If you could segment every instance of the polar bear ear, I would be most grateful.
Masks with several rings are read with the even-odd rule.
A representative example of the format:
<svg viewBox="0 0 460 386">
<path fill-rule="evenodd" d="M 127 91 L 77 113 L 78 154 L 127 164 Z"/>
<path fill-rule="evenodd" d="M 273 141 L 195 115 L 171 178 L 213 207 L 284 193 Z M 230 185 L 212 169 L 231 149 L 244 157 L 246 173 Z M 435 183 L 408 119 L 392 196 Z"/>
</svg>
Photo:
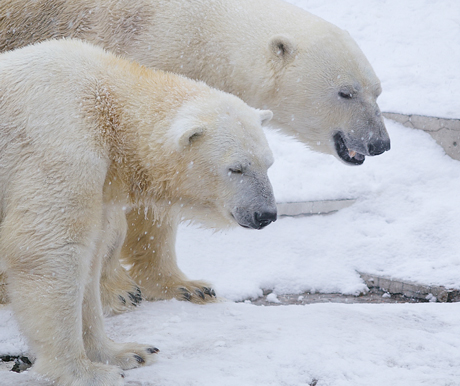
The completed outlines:
<svg viewBox="0 0 460 386">
<path fill-rule="evenodd" d="M 258 110 L 260 117 L 262 127 L 263 126 L 264 126 L 272 119 L 273 115 L 272 111 L 268 110 Z"/>
<path fill-rule="evenodd" d="M 274 35 L 269 41 L 269 49 L 274 56 L 278 59 L 283 60 L 284 63 L 291 61 L 294 57 L 297 49 L 293 39 L 289 35 L 280 34 L 278 35 Z"/>
<path fill-rule="evenodd" d="M 186 115 L 182 114 L 182 115 L 174 120 L 171 125 L 168 132 L 169 142 L 177 151 L 180 151 L 191 144 L 196 138 L 204 134 L 205 128 L 200 124 L 199 120 L 193 119 Z"/>
<path fill-rule="evenodd" d="M 205 131 L 203 127 L 194 127 L 187 129 L 181 133 L 177 140 L 177 146 L 181 149 L 188 146 L 198 137 L 204 134 L 204 130 Z"/>
</svg>

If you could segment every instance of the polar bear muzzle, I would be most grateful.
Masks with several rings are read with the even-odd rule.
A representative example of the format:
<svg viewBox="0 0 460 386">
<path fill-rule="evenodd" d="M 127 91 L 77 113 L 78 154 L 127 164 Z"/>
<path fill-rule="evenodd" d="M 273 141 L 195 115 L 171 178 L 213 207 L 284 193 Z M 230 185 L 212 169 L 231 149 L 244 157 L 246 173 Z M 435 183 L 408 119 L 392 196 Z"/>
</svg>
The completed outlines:
<svg viewBox="0 0 460 386">
<path fill-rule="evenodd" d="M 272 155 L 267 144 L 263 145 L 264 141 L 259 144 L 259 150 L 266 146 L 265 150 L 260 153 L 258 159 L 265 159 L 264 167 L 261 167 L 260 162 L 253 162 L 242 168 L 241 172 L 236 171 L 230 174 L 228 182 L 233 186 L 233 201 L 226 207 L 231 208 L 230 213 L 234 220 L 242 227 L 260 230 L 277 220 L 277 208 L 272 186 L 268 177 L 267 171 L 273 161 Z"/>
<path fill-rule="evenodd" d="M 232 215 L 239 225 L 245 228 L 257 229 L 258 230 L 262 229 L 273 222 L 277 220 L 277 213 L 276 206 L 270 207 L 261 208 L 258 210 L 253 212 L 246 210 L 243 208 L 237 208 L 233 211 Z"/>
<path fill-rule="evenodd" d="M 334 146 L 338 156 L 344 162 L 351 165 L 361 165 L 365 160 L 365 155 L 374 156 L 379 155 L 390 149 L 390 140 L 385 138 L 375 137 L 364 143 L 360 143 L 359 149 L 355 147 L 353 141 L 346 137 L 341 131 L 335 133 L 333 137 Z"/>
</svg>

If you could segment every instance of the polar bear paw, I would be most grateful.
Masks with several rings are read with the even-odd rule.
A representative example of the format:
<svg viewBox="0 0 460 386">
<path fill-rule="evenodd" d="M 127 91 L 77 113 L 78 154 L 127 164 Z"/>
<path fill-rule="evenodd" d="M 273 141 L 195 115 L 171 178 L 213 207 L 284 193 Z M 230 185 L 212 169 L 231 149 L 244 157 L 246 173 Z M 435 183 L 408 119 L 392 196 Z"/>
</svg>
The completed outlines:
<svg viewBox="0 0 460 386">
<path fill-rule="evenodd" d="M 124 370 L 127 370 L 140 367 L 145 365 L 149 365 L 153 363 L 156 359 L 156 355 L 159 351 L 159 349 L 155 347 L 147 345 L 143 345 L 134 343 L 128 343 L 124 344 L 117 344 L 120 346 L 119 351 L 116 355 L 112 357 L 112 363 L 118 366 Z"/>
<path fill-rule="evenodd" d="M 142 296 L 141 290 L 137 284 L 132 280 L 127 271 L 121 267 L 112 275 L 103 275 L 100 282 L 101 292 L 101 298 L 104 314 L 108 316 L 111 315 L 123 313 L 131 310 L 139 305 L 143 299 Z"/>
<path fill-rule="evenodd" d="M 200 304 L 203 303 L 212 302 L 216 300 L 216 294 L 213 288 L 206 286 L 195 285 L 190 285 L 185 286 L 181 287 L 178 287 L 178 290 L 181 292 L 182 298 L 178 300 L 192 301 L 191 302 Z"/>
<path fill-rule="evenodd" d="M 135 343 L 116 343 L 109 341 L 101 351 L 100 347 L 97 351 L 93 352 L 87 349 L 87 354 L 90 359 L 96 362 L 106 363 L 117 366 L 124 370 L 132 369 L 151 364 L 156 361 L 156 355 L 159 351 L 159 349 L 150 345 L 146 345 Z"/>
<path fill-rule="evenodd" d="M 210 284 L 204 281 L 192 280 L 180 280 L 174 281 L 168 280 L 166 283 L 158 282 L 151 285 L 142 287 L 142 291 L 143 295 L 146 300 L 167 300 L 175 298 L 175 299 L 183 301 L 189 301 L 196 304 L 205 304 L 219 301 L 214 290 Z"/>
</svg>

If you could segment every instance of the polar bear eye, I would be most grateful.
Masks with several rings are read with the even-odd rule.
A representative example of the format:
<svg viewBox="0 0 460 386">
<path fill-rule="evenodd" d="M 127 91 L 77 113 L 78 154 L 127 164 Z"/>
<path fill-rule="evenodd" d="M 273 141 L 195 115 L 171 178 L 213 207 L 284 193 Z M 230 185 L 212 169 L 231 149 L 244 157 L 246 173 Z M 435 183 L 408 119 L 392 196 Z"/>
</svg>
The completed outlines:
<svg viewBox="0 0 460 386">
<path fill-rule="evenodd" d="M 351 99 L 353 98 L 353 94 L 351 92 L 347 92 L 341 91 L 337 94 L 342 98 L 345 99 Z"/>
<path fill-rule="evenodd" d="M 234 174 L 243 174 L 243 172 L 242 167 L 236 166 L 238 167 L 229 168 L 229 173 Z"/>
</svg>

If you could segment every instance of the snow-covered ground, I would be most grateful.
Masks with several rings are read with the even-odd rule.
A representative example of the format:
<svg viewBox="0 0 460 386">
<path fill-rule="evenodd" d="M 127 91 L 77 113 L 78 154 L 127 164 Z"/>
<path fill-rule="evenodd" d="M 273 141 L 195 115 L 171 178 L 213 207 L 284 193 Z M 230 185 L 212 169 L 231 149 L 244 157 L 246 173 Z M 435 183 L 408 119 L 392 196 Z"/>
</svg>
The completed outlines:
<svg viewBox="0 0 460 386">
<path fill-rule="evenodd" d="M 392 151 L 367 160 L 361 167 L 344 166 L 332 157 L 314 153 L 273 130 L 266 131 L 277 161 L 269 172 L 278 201 L 293 201 L 356 198 L 355 204 L 333 215 L 296 218 L 282 218 L 262 231 L 239 229 L 216 233 L 192 226 L 180 228 L 178 244 L 179 265 L 191 278 L 211 281 L 220 296 L 234 301 L 259 296 L 263 289 L 273 289 L 276 294 L 310 291 L 356 294 L 366 289 L 356 270 L 460 289 L 460 163 L 449 158 L 428 134 L 386 121 L 392 142 Z M 145 304 L 135 312 L 107 319 L 108 330 L 114 339 L 153 343 L 161 349 L 158 363 L 150 367 L 127 372 L 126 380 L 132 384 L 165 386 L 286 385 L 308 385 L 317 378 L 317 386 L 401 385 L 460 386 L 460 304 L 400 304 L 364 305 L 320 304 L 304 306 L 258 307 L 248 304 L 223 303 L 201 306 L 172 301 Z M 384 91 L 379 100 L 382 110 L 460 119 L 460 3 L 456 0 L 386 0 L 290 0 L 296 4 L 348 30 L 362 48 L 382 81 Z M 28 350 L 18 331 L 9 307 L 0 309 L 0 354 L 19 354 Z M 28 374 L 0 374 L 0 385 L 19 385 Z"/>
<path fill-rule="evenodd" d="M 398 304 L 320 304 L 301 306 L 262 307 L 241 303 L 224 303 L 201 306 L 176 301 L 145 304 L 135 312 L 107 319 L 107 325 L 110 335 L 117 340 L 147 342 L 160 347 L 157 363 L 151 366 L 126 372 L 126 385 L 159 386 L 308 386 L 316 379 L 319 386 L 460 386 L 460 336 L 458 332 L 460 304 L 427 303 L 402 305 Z M 0 347 L 25 347 L 8 311 L 3 310 L 0 315 Z M 31 383 L 28 374 L 0 372 L 0 384 L 6 386 L 38 386 L 43 384 Z M 8 342 L 3 341 L 8 333 Z"/>
</svg>

